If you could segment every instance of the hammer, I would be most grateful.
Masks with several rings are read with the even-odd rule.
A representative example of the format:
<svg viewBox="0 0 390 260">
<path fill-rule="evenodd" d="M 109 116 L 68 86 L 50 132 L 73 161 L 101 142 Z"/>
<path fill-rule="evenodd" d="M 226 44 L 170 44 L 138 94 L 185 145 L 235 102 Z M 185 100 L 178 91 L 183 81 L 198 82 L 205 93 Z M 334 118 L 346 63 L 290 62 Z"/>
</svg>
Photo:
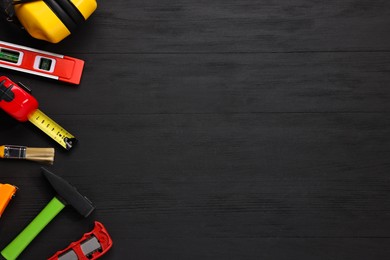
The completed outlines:
<svg viewBox="0 0 390 260">
<path fill-rule="evenodd" d="M 58 195 L 54 197 L 26 228 L 9 244 L 1 252 L 0 259 L 15 260 L 29 244 L 43 229 L 66 205 L 71 205 L 78 213 L 87 218 L 95 208 L 89 200 L 78 192 L 77 189 L 62 178 L 42 167 L 42 173 L 56 191 Z"/>
</svg>

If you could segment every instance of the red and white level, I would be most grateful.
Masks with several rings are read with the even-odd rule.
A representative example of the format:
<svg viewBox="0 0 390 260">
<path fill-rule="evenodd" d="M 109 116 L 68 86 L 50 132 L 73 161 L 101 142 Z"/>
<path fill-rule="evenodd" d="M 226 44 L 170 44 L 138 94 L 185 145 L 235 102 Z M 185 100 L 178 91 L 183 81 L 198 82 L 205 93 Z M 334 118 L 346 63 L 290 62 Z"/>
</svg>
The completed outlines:
<svg viewBox="0 0 390 260">
<path fill-rule="evenodd" d="M 36 75 L 61 81 L 73 84 L 79 84 L 80 82 L 85 61 L 71 57 L 53 53 L 35 49 L 23 46 L 2 41 L 0 41 L 0 67 L 14 70 Z"/>
</svg>

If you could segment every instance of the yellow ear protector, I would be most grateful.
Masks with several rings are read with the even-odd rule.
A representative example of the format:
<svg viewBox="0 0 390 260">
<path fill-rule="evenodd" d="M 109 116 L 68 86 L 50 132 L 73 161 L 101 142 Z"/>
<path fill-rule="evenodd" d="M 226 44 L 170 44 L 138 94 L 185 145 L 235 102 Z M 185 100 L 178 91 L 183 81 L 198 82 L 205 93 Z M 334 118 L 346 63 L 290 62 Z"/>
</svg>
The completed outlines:
<svg viewBox="0 0 390 260">
<path fill-rule="evenodd" d="M 53 43 L 57 43 L 75 31 L 80 25 L 84 23 L 95 10 L 97 6 L 96 0 L 14 0 L 13 2 L 15 14 L 21 24 L 31 36 L 35 38 L 48 41 Z"/>
</svg>

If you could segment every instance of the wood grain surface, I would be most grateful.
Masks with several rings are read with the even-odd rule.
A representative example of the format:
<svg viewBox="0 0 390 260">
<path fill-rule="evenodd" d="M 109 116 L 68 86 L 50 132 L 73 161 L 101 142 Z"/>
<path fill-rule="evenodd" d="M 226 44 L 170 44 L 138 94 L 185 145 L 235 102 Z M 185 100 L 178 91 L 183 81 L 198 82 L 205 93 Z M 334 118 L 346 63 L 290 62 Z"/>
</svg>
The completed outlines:
<svg viewBox="0 0 390 260">
<path fill-rule="evenodd" d="M 1 40 L 77 57 L 87 61 L 82 81 L 77 87 L 3 69 L 0 73 L 29 86 L 40 103 L 40 108 L 79 139 L 79 145 L 69 152 L 64 151 L 32 125 L 18 123 L 0 111 L 0 144 L 16 144 L 32 146 L 54 146 L 57 150 L 55 163 L 50 169 L 70 182 L 95 203 L 96 209 L 91 217 L 84 219 L 68 207 L 36 238 L 19 259 L 33 260 L 46 259 L 92 229 L 95 219 L 105 224 L 114 241 L 113 249 L 102 259 L 270 259 L 320 259 L 347 260 L 388 259 L 390 255 L 390 101 L 390 2 L 383 0 L 332 0 L 328 1 L 290 0 L 237 1 L 225 0 L 117 0 L 99 2 L 98 10 L 77 32 L 59 44 L 52 44 L 36 40 L 4 21 L 0 22 Z M 33 162 L 2 160 L 0 164 L 0 183 L 12 183 L 20 188 L 0 220 L 0 249 L 5 247 L 45 205 L 55 193 L 40 174 L 40 165 Z"/>
</svg>

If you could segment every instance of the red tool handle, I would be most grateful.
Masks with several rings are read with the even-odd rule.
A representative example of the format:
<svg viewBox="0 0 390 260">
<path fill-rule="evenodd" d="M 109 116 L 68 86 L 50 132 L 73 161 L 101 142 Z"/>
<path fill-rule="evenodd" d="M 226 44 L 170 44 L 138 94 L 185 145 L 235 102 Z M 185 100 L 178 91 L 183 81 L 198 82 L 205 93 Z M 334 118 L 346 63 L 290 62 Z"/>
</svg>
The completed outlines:
<svg viewBox="0 0 390 260">
<path fill-rule="evenodd" d="M 94 260 L 99 258 L 107 252 L 111 248 L 113 243 L 111 238 L 102 223 L 95 221 L 95 225 L 93 230 L 89 233 L 85 233 L 81 239 L 76 242 L 71 243 L 66 249 L 59 251 L 47 260 L 60 260 L 62 255 L 66 258 L 64 255 L 69 254 L 71 250 L 72 255 L 76 255 L 78 260 Z M 93 252 L 88 255 L 83 254 L 82 245 L 83 243 L 92 237 L 96 238 L 100 246 L 100 248 Z"/>
<path fill-rule="evenodd" d="M 13 82 L 8 78 L 4 76 L 0 76 L 0 106 L 4 111 L 17 120 L 23 122 L 28 121 L 29 115 L 38 109 L 38 102 L 29 92 L 23 85 L 23 87 Z"/>
</svg>

